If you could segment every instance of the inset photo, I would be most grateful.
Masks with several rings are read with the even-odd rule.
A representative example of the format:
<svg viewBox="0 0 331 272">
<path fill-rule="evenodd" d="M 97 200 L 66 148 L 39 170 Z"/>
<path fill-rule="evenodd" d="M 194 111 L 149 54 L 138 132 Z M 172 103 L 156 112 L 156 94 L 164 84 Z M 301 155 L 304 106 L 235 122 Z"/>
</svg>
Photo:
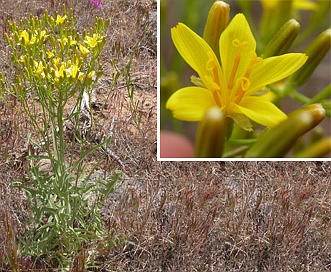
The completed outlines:
<svg viewBox="0 0 331 272">
<path fill-rule="evenodd" d="M 330 54 L 331 31 L 330 26 L 330 1 L 220 1 L 160 0 L 160 25 L 159 38 L 160 48 L 159 129 L 158 160 L 221 160 L 292 159 L 330 158 L 331 152 L 330 111 L 330 77 L 331 73 Z"/>
</svg>

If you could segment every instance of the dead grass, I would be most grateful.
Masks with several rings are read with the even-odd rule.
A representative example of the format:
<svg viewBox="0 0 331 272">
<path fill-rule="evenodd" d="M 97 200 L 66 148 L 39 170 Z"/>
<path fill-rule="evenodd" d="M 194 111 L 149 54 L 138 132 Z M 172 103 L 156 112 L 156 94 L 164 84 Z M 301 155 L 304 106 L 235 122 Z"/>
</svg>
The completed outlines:
<svg viewBox="0 0 331 272">
<path fill-rule="evenodd" d="M 102 210 L 102 214 L 109 232 L 108 237 L 100 241 L 94 254 L 98 267 L 95 271 L 331 271 L 331 186 L 330 182 L 331 162 L 157 162 L 155 150 L 156 130 L 156 57 L 155 21 L 150 21 L 146 29 L 135 22 L 155 15 L 156 8 L 153 1 L 104 1 L 104 10 L 94 9 L 87 1 L 21 1 L 14 9 L 13 4 L 3 3 L 1 9 L 3 19 L 18 20 L 29 13 L 40 14 L 46 9 L 59 10 L 62 2 L 73 8 L 78 18 L 77 24 L 81 29 L 87 28 L 95 16 L 110 17 L 112 22 L 108 31 L 109 40 L 103 53 L 104 75 L 96 91 L 98 100 L 104 107 L 96 107 L 93 112 L 96 119 L 95 135 L 104 133 L 114 116 L 113 136 L 110 147 L 114 154 L 103 161 L 99 170 L 110 171 L 123 170 L 123 185 L 110 195 Z M 24 194 L 11 186 L 15 179 L 25 177 L 27 168 L 24 150 L 29 127 L 20 114 L 0 103 L 0 154 L 0 271 L 13 271 L 15 267 L 25 271 L 60 271 L 46 259 L 36 264 L 30 256 L 20 256 L 17 247 L 19 235 L 23 234 L 29 213 L 26 207 Z M 141 116 L 141 127 L 135 123 L 123 77 L 113 86 L 109 80 L 114 69 L 109 62 L 114 59 L 118 70 L 126 66 L 133 51 L 134 58 L 131 74 L 136 91 L 134 101 L 141 101 L 138 112 Z M 9 52 L 4 39 L 0 39 L 1 52 L 0 69 L 8 75 L 13 73 L 7 58 Z M 90 247 L 86 244 L 86 251 L 76 255 L 71 271 L 93 271 L 83 269 Z M 20 103 L 12 101 L 17 109 Z M 7 31 L 2 21 L 1 28 Z M 142 41 L 136 49 L 138 39 Z"/>
<path fill-rule="evenodd" d="M 128 184 L 119 201 L 110 201 L 108 210 L 112 211 L 107 220 L 111 236 L 120 241 L 127 240 L 126 244 L 120 243 L 107 254 L 111 261 L 105 264 L 106 269 L 120 271 L 327 271 L 331 269 L 330 249 L 331 245 L 330 216 L 330 206 L 329 201 L 331 185 L 329 179 L 331 164 L 327 162 L 257 162 L 193 163 L 163 163 L 156 164 L 154 168 L 145 172 L 145 176 L 139 176 Z"/>
</svg>

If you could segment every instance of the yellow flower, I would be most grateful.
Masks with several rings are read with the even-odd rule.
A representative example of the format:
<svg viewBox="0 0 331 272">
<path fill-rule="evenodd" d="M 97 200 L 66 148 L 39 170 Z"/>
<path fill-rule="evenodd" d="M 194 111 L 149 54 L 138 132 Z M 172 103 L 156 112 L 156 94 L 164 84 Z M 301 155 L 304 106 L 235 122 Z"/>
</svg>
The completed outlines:
<svg viewBox="0 0 331 272">
<path fill-rule="evenodd" d="M 67 44 L 68 40 L 66 37 L 61 38 L 63 39 L 57 39 L 57 40 L 61 45 L 63 47 Z"/>
<path fill-rule="evenodd" d="M 57 18 L 55 22 L 57 25 L 62 24 L 67 17 L 66 15 L 63 16 L 57 15 Z"/>
<path fill-rule="evenodd" d="M 69 74 L 72 78 L 76 78 L 77 74 L 79 70 L 78 66 L 74 64 L 72 64 L 69 68 L 65 69 L 65 72 Z"/>
<path fill-rule="evenodd" d="M 77 77 L 79 81 L 83 82 L 84 80 L 85 74 L 81 72 L 79 72 L 78 77 Z"/>
<path fill-rule="evenodd" d="M 50 59 L 54 57 L 54 50 L 50 50 L 52 51 L 46 51 L 46 53 L 49 59 Z"/>
<path fill-rule="evenodd" d="M 64 77 L 65 65 L 62 63 L 59 69 L 58 68 L 56 65 L 54 70 L 54 68 L 53 68 L 55 77 L 54 78 L 55 82 L 57 82 L 61 79 L 59 78 L 63 78 Z"/>
<path fill-rule="evenodd" d="M 69 45 L 71 46 L 77 44 L 77 41 L 73 39 L 71 35 L 67 36 L 69 37 Z"/>
<path fill-rule="evenodd" d="M 28 45 L 30 41 L 29 39 L 29 35 L 27 31 L 25 30 L 24 30 L 20 33 L 19 38 L 21 40 L 23 39 L 24 40 L 24 44 L 27 45 Z"/>
<path fill-rule="evenodd" d="M 53 60 L 53 64 L 55 68 L 56 66 L 56 70 L 60 62 L 60 58 L 59 57 L 54 59 Z"/>
<path fill-rule="evenodd" d="M 37 37 L 38 42 L 44 42 L 45 40 L 49 35 L 45 33 L 47 32 L 45 30 L 39 31 L 41 30 L 37 31 L 36 29 L 35 34 L 36 38 Z"/>
<path fill-rule="evenodd" d="M 85 37 L 84 42 L 88 45 L 93 48 L 99 43 L 101 42 L 103 37 L 98 36 L 100 35 L 95 34 L 94 33 L 92 37 L 88 36 Z"/>
<path fill-rule="evenodd" d="M 91 78 L 95 75 L 95 71 L 93 70 L 89 73 L 88 72 L 87 78 L 89 79 L 93 79 Z"/>
<path fill-rule="evenodd" d="M 256 43 L 248 24 L 243 14 L 237 14 L 221 35 L 219 43 L 221 64 L 218 60 L 214 52 L 204 40 L 185 25 L 180 23 L 171 30 L 172 39 L 176 48 L 184 59 L 198 74 L 200 79 L 195 79 L 197 86 L 183 88 L 175 92 L 166 103 L 166 108 L 171 110 L 175 118 L 186 121 L 201 121 L 206 111 L 215 106 L 221 109 L 225 117 L 230 117 L 241 127 L 246 130 L 253 130 L 249 118 L 259 124 L 272 127 L 285 120 L 287 116 L 263 95 L 259 95 L 258 91 L 264 87 L 287 77 L 301 67 L 308 58 L 305 54 L 294 53 L 263 59 L 256 56 Z"/>
<path fill-rule="evenodd" d="M 79 45 L 79 49 L 83 55 L 85 58 L 86 56 L 89 52 L 90 52 L 87 48 L 80 44 Z"/>
<path fill-rule="evenodd" d="M 41 61 L 39 62 L 34 61 L 34 65 L 36 69 L 35 73 L 38 75 L 41 75 L 43 79 L 44 78 L 45 78 L 44 68 L 42 63 Z"/>
</svg>

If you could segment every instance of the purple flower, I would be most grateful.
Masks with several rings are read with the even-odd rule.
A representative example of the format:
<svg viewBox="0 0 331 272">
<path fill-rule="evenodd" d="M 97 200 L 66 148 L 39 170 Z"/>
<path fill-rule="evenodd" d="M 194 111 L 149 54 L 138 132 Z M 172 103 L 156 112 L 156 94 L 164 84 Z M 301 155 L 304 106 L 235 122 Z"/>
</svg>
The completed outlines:
<svg viewBox="0 0 331 272">
<path fill-rule="evenodd" d="M 99 8 L 103 8 L 101 1 L 97 0 L 90 0 L 90 1 L 93 5 L 97 5 Z"/>
</svg>

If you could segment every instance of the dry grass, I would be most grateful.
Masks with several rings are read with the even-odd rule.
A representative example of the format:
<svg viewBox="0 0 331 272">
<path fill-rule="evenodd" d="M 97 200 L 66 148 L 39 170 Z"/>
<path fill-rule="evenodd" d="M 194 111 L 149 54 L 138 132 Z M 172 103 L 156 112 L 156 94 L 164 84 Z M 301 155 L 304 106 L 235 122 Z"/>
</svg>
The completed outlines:
<svg viewBox="0 0 331 272">
<path fill-rule="evenodd" d="M 93 256 L 97 265 L 96 271 L 331 271 L 331 186 L 330 182 L 331 162 L 157 162 L 155 150 L 156 128 L 156 56 L 155 21 L 148 21 L 148 28 L 142 27 L 137 22 L 155 15 L 156 8 L 153 1 L 113 1 L 105 3 L 103 11 L 94 8 L 85 1 L 67 0 L 68 6 L 73 8 L 78 18 L 77 26 L 87 28 L 95 16 L 110 17 L 112 22 L 108 31 L 109 40 L 103 53 L 104 75 L 97 89 L 97 100 L 103 103 L 106 107 L 94 109 L 96 135 L 105 131 L 114 116 L 113 138 L 110 147 L 114 154 L 101 163 L 100 170 L 108 171 L 123 170 L 123 184 L 109 197 L 102 210 L 102 214 L 109 232 L 109 236 L 99 241 Z M 30 214 L 27 209 L 25 194 L 11 186 L 16 178 L 26 176 L 27 166 L 24 150 L 29 127 L 20 114 L 0 104 L 0 250 L 0 271 L 12 271 L 16 268 L 26 271 L 60 271 L 47 257 L 36 263 L 30 256 L 21 256 L 17 250 L 18 244 Z M 22 1 L 14 7 L 7 2 L 0 7 L 4 19 L 18 20 L 28 13 L 41 14 L 45 9 L 60 10 L 61 3 L 53 1 Z M 135 55 L 130 75 L 136 89 L 134 100 L 141 101 L 138 112 L 132 111 L 122 75 L 113 88 L 109 79 L 114 70 L 109 61 L 114 59 L 116 67 L 120 70 L 129 62 L 131 52 Z M 72 271 L 93 271 L 82 268 L 90 253 L 90 245 L 86 245 L 86 250 L 77 255 L 72 265 Z M 7 59 L 9 50 L 0 38 L 1 54 L 0 69 L 9 76 L 13 71 Z M 134 122 L 134 113 L 142 117 L 140 125 Z M 19 107 L 18 101 L 12 101 L 13 105 Z M 142 41 L 136 49 L 137 40 Z M 0 26 L 6 31 L 3 21 Z"/>
<path fill-rule="evenodd" d="M 106 254 L 110 261 L 104 265 L 107 269 L 119 271 L 329 271 L 331 267 L 331 255 L 330 207 L 331 186 L 329 177 L 331 169 L 331 163 L 296 162 L 173 163 L 162 162 L 130 182 L 118 202 L 110 201 L 108 210 L 112 211 L 107 221 L 111 236 L 118 239 L 119 244 Z M 126 243 L 120 243 L 124 239 Z"/>
</svg>

